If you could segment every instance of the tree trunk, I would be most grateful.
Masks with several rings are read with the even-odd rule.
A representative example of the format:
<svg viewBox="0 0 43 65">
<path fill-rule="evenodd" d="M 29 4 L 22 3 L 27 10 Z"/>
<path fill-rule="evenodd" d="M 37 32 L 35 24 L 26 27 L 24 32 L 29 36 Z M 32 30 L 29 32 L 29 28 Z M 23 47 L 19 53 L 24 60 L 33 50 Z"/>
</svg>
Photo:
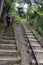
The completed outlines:
<svg viewBox="0 0 43 65">
<path fill-rule="evenodd" d="M 2 14 L 3 8 L 4 0 L 1 0 L 0 9 L 0 19 Z"/>
</svg>

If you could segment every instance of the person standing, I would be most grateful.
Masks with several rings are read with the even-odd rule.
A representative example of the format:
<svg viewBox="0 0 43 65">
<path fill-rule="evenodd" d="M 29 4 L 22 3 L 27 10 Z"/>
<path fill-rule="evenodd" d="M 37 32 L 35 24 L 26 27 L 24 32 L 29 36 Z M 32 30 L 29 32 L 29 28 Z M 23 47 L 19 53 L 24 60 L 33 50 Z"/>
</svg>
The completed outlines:
<svg viewBox="0 0 43 65">
<path fill-rule="evenodd" d="M 9 27 L 12 20 L 10 13 L 8 13 L 7 18 L 7 27 Z"/>
</svg>

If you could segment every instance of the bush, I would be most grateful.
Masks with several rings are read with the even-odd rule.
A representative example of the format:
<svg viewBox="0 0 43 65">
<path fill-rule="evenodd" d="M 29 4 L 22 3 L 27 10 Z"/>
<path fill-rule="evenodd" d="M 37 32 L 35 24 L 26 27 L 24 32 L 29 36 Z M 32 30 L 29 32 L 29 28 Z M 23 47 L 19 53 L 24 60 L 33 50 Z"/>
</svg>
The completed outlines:
<svg viewBox="0 0 43 65">
<path fill-rule="evenodd" d="M 34 19 L 33 19 L 29 21 L 29 23 L 32 27 L 34 24 Z"/>
<path fill-rule="evenodd" d="M 43 37 L 43 31 L 40 26 L 38 29 L 39 35 L 40 33 Z"/>
<path fill-rule="evenodd" d="M 13 19 L 15 23 L 17 23 L 21 22 L 21 18 L 16 14 L 17 15 L 13 15 Z"/>
<path fill-rule="evenodd" d="M 35 19 L 31 19 L 29 23 L 32 27 L 33 25 L 35 29 L 37 31 L 43 36 L 43 18 L 42 17 L 38 17 L 38 15 Z"/>
</svg>

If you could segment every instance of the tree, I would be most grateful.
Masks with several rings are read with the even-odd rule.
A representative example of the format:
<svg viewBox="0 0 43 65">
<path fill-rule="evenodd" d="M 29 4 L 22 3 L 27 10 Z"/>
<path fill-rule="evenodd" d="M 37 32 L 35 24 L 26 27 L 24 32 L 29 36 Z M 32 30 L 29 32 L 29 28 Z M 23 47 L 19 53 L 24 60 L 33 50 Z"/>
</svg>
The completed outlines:
<svg viewBox="0 0 43 65">
<path fill-rule="evenodd" d="M 1 19 L 1 15 L 3 10 L 4 0 L 0 0 L 0 17 Z"/>
</svg>

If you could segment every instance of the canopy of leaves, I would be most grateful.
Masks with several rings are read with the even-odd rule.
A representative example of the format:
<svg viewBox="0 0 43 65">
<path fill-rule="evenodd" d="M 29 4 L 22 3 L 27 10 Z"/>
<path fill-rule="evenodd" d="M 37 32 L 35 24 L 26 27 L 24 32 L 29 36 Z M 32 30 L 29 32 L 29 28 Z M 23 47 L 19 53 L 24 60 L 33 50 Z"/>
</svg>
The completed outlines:
<svg viewBox="0 0 43 65">
<path fill-rule="evenodd" d="M 16 0 L 5 0 L 4 7 L 8 7 L 11 8 L 13 4 Z"/>
<path fill-rule="evenodd" d="M 34 0 L 36 3 L 41 4 L 43 5 L 43 0 Z"/>
</svg>

